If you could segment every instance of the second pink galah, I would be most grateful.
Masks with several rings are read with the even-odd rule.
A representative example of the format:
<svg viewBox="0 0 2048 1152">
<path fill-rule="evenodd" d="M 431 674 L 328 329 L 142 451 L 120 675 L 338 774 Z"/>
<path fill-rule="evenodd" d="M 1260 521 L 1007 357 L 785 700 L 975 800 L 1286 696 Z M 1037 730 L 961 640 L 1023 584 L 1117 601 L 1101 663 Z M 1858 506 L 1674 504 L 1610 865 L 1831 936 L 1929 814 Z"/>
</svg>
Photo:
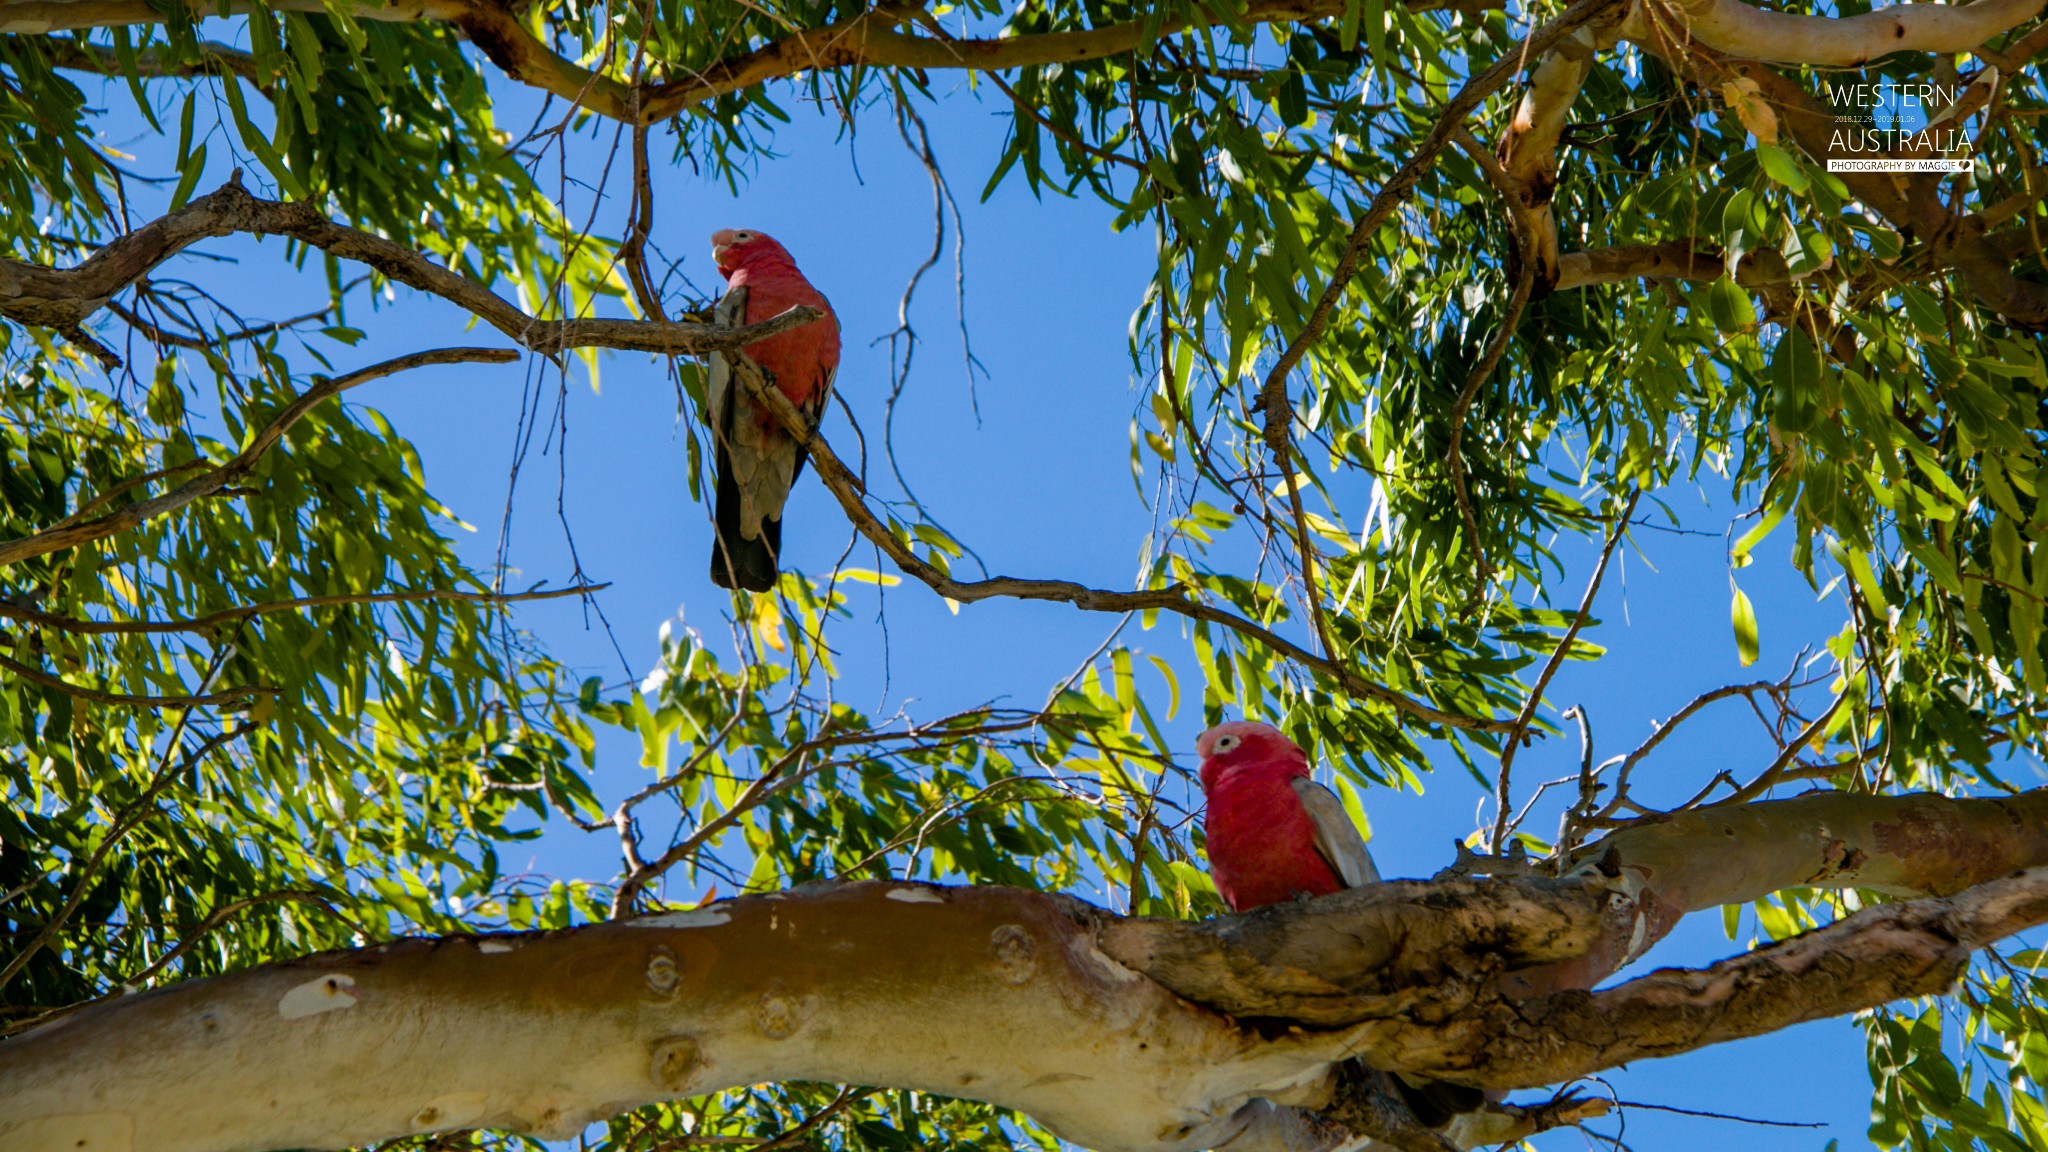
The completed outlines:
<svg viewBox="0 0 2048 1152">
<path fill-rule="evenodd" d="M 1305 896 L 1322 895 L 1378 881 L 1379 875 L 1363 838 L 1335 795 L 1312 779 L 1307 754 L 1278 730 L 1264 723 L 1237 721 L 1215 726 L 1197 740 L 1201 782 L 1207 798 L 1204 826 L 1212 877 L 1226 904 L 1235 912 Z"/>
</svg>

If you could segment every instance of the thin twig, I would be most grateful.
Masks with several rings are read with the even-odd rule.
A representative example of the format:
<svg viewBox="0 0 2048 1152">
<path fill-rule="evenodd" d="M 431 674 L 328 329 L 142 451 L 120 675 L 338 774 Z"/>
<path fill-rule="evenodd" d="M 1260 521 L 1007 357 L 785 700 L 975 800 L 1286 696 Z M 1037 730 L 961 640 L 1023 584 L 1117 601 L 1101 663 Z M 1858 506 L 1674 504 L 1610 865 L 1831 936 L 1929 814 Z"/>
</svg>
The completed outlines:
<svg viewBox="0 0 2048 1152">
<path fill-rule="evenodd" d="M 1614 795 L 1604 807 L 1589 818 L 1596 821 L 1608 818 L 1626 802 L 1631 774 L 1635 766 L 1652 751 L 1681 724 L 1710 704 L 1738 695 L 1750 696 L 1759 691 L 1770 691 L 1780 686 L 1767 682 L 1722 686 L 1699 695 L 1670 717 L 1654 726 L 1652 735 L 1628 755 L 1602 764 L 1598 771 L 1603 773 L 1608 767 L 1618 765 Z"/>
<path fill-rule="evenodd" d="M 611 586 L 608 582 L 518 593 L 477 593 L 446 590 L 420 590 L 386 593 L 328 595 L 265 601 L 227 609 L 196 618 L 153 621 L 101 621 L 50 614 L 0 599 L 0 617 L 77 634 L 150 634 L 210 631 L 222 625 L 261 615 L 304 608 L 431 601 L 453 601 L 493 605 L 591 594 Z"/>
<path fill-rule="evenodd" d="M 262 456 L 279 441 L 293 425 L 328 398 L 366 382 L 411 369 L 431 365 L 472 362 L 508 363 L 520 358 L 516 350 L 488 348 L 448 348 L 413 353 L 315 383 L 282 409 L 238 454 L 223 465 L 161 496 L 133 503 L 100 518 L 0 543 L 0 567 L 103 539 L 211 495 L 252 471 Z"/>
<path fill-rule="evenodd" d="M 0 654 L 0 667 L 28 681 L 77 699 L 99 705 L 181 709 L 236 702 L 256 696 L 277 696 L 281 690 L 273 686 L 261 685 L 238 686 L 217 692 L 180 696 L 135 695 L 110 692 L 70 683 L 61 677 L 18 662 Z"/>
<path fill-rule="evenodd" d="M 1738 789 L 1728 797 L 1707 806 L 1716 807 L 1745 803 L 1763 794 L 1780 781 L 1797 758 L 1797 754 L 1819 735 L 1849 697 L 1847 692 L 1835 697 L 1825 710 L 1801 731 L 1797 738 L 1787 744 L 1770 766 L 1749 784 Z"/>
<path fill-rule="evenodd" d="M 208 738 L 176 765 L 176 771 L 172 771 L 169 758 L 137 799 L 123 808 L 99 843 L 81 865 L 77 879 L 63 905 L 18 954 L 0 972 L 0 989 L 4 989 L 63 926 L 85 898 L 92 879 L 112 849 L 138 821 L 144 807 L 154 810 L 155 799 L 170 784 L 218 748 L 254 730 L 255 724 L 243 724 Z"/>
<path fill-rule="evenodd" d="M 1637 488 L 1631 495 L 1604 547 L 1572 622 L 1540 672 L 1522 708 L 1509 729 L 1500 759 L 1496 787 L 1497 814 L 1491 841 L 1491 850 L 1497 855 L 1503 848 L 1511 806 L 1510 771 L 1515 754 L 1551 679 L 1573 647 L 1576 636 L 1587 622 L 1606 570 L 1642 492 Z"/>
</svg>

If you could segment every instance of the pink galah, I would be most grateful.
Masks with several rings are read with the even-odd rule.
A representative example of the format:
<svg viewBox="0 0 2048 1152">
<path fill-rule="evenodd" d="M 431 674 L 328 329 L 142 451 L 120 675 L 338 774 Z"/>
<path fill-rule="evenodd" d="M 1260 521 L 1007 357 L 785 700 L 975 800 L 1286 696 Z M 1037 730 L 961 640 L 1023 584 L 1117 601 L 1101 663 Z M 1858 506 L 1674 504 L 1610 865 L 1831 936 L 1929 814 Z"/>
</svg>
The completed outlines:
<svg viewBox="0 0 2048 1152">
<path fill-rule="evenodd" d="M 1278 730 L 1263 723 L 1238 721 L 1218 725 L 1197 739 L 1202 786 L 1208 800 L 1203 819 L 1212 877 L 1227 906 L 1237 912 L 1302 896 L 1318 896 L 1380 880 L 1365 841 L 1333 792 L 1312 780 L 1307 754 Z"/>
<path fill-rule="evenodd" d="M 782 510 L 808 453 L 732 379 L 730 360 L 722 353 L 712 353 L 707 380 L 707 411 L 716 453 L 715 541 L 711 564 L 712 580 L 723 587 L 767 592 L 776 583 L 781 553 Z M 745 352 L 758 364 L 769 382 L 815 425 L 829 397 L 840 356 L 839 324 L 826 297 L 807 281 L 781 243 L 758 231 L 723 229 L 712 235 L 714 260 L 728 287 L 716 313 L 721 324 L 760 323 L 801 304 L 825 311 L 826 318 L 746 345 Z"/>
</svg>

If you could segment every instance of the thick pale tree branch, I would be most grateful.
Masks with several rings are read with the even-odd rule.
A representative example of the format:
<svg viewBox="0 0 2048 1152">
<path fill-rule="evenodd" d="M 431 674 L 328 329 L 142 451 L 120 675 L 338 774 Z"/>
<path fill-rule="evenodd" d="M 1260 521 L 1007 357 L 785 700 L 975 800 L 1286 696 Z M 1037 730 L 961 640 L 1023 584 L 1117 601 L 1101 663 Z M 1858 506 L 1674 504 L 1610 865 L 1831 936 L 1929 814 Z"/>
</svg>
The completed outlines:
<svg viewBox="0 0 2048 1152">
<path fill-rule="evenodd" d="M 1522 258 L 1534 261 L 1533 295 L 1538 298 L 1550 294 L 1559 280 L 1559 239 L 1552 203 L 1558 178 L 1559 146 L 1571 109 L 1593 66 L 1596 39 L 1589 28 L 1582 27 L 1547 52 L 1531 77 L 1515 115 L 1498 143 L 1498 157 L 1516 195 L 1508 210 L 1518 218 L 1518 230 L 1528 237 L 1532 251 Z"/>
<path fill-rule="evenodd" d="M 1949 896 L 2024 869 L 2048 866 L 2048 789 L 2006 798 L 1957 800 L 1931 794 L 1880 797 L 1825 791 L 1794 799 L 1683 813 L 1613 833 L 1576 851 L 1563 879 L 1395 881 L 1312 902 L 1312 914 L 1279 907 L 1199 924 L 1161 920 L 1124 920 L 1106 931 L 1107 948 L 1183 995 L 1240 1016 L 1282 1018 L 1333 1029 L 1398 1015 L 1433 1020 L 1475 995 L 1476 984 L 1496 980 L 1508 996 L 1524 998 L 1589 988 L 1664 936 L 1686 913 L 1751 901 L 1788 887 L 1861 888 L 1903 897 Z M 1448 1069 L 1398 1061 L 1377 1066 L 1436 1075 Z M 1468 1053 L 1438 1054 L 1453 1070 Z"/>
<path fill-rule="evenodd" d="M 2048 921 L 2048 867 L 2039 867 L 1987 882 L 1958 895 L 1865 908 L 1833 924 L 1699 970 L 1665 969 L 1597 993 L 1566 993 L 1505 1007 L 1490 1017 L 1499 1028 L 1468 1075 L 1479 1085 L 1520 1084 L 1533 1057 L 1538 1059 L 1560 1081 L 1648 1058 L 1670 1055 L 1776 1031 L 1811 1020 L 1848 1014 L 1898 999 L 1947 993 L 1961 976 L 1974 951 Z"/>
<path fill-rule="evenodd" d="M 1020 890 L 880 882 L 819 886 L 560 932 L 410 940 L 268 966 L 93 1005 L 0 1045 L 0 1142 L 12 1152 L 237 1152 L 282 1147 L 335 1148 L 435 1130 L 493 1128 L 558 1138 L 640 1104 L 768 1081 L 797 1079 L 904 1087 L 988 1101 L 1028 1113 L 1071 1142 L 1108 1152 L 1327 1150 L 1350 1134 L 1310 1113 L 1342 1116 L 1347 1093 L 1333 1067 L 1341 1060 L 1498 1088 L 1529 1087 L 1946 988 L 1974 950 L 2048 919 L 2048 792 L 1998 801 L 1835 794 L 1699 814 L 1616 834 L 1585 850 L 1580 871 L 1561 879 L 1389 883 L 1202 923 L 1121 918 L 1063 897 Z M 1597 994 L 1515 978 L 1569 967 L 1670 892 L 1686 903 L 1746 897 L 1750 885 L 1864 884 L 1937 896 L 1870 908 L 1831 926 L 1698 972 L 1660 972 Z M 1446 1135 L 1462 1148 L 1546 1121 L 1491 1107 L 1458 1119 Z M 1567 1104 L 1548 1123 L 1584 1115 Z"/>
<path fill-rule="evenodd" d="M 2044 0 L 1976 0 L 1968 4 L 1917 3 L 1893 5 L 1845 18 L 1775 13 L 1739 0 L 1660 0 L 1693 41 L 1720 52 L 1752 60 L 1820 66 L 1855 67 L 1896 52 L 1958 53 L 1971 51 L 2040 14 Z"/>
</svg>

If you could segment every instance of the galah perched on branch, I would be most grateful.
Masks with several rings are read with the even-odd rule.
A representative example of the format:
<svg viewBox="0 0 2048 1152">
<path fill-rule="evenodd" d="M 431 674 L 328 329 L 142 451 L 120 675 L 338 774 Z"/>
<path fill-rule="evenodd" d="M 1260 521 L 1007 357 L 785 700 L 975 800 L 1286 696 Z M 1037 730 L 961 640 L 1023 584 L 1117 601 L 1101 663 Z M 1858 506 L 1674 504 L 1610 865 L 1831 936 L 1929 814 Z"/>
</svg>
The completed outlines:
<svg viewBox="0 0 2048 1152">
<path fill-rule="evenodd" d="M 1298 898 L 1319 896 L 1379 882 L 1380 877 L 1364 839 L 1334 793 L 1312 779 L 1307 753 L 1277 729 L 1260 722 L 1224 722 L 1199 736 L 1200 780 L 1207 799 L 1204 828 L 1212 878 L 1224 901 L 1234 913 Z M 1486 1101 L 1482 1093 L 1470 1087 L 1392 1076 L 1389 1082 L 1421 1124 L 1438 1128 L 1456 1114 L 1478 1108 Z"/>
<path fill-rule="evenodd" d="M 1307 754 L 1278 730 L 1266 724 L 1240 721 L 1221 724 L 1198 738 L 1201 783 L 1208 800 L 1204 821 L 1212 877 L 1221 896 L 1234 912 L 1301 897 L 1324 895 L 1378 881 L 1379 875 L 1364 840 L 1335 795 L 1312 779 Z"/>
<path fill-rule="evenodd" d="M 808 453 L 733 378 L 733 363 L 724 353 L 712 353 L 707 378 L 707 414 L 716 451 L 715 543 L 711 563 L 712 580 L 723 587 L 767 592 L 776 583 L 781 547 L 781 521 L 784 504 Z M 839 325 L 827 299 L 804 278 L 784 246 L 758 231 L 722 229 L 712 235 L 714 261 L 728 288 L 715 313 L 718 323 L 733 326 L 763 322 L 794 307 L 807 305 L 826 312 L 825 318 L 747 345 L 743 351 L 760 367 L 769 385 L 778 389 L 815 427 L 829 396 L 840 355 Z"/>
</svg>

